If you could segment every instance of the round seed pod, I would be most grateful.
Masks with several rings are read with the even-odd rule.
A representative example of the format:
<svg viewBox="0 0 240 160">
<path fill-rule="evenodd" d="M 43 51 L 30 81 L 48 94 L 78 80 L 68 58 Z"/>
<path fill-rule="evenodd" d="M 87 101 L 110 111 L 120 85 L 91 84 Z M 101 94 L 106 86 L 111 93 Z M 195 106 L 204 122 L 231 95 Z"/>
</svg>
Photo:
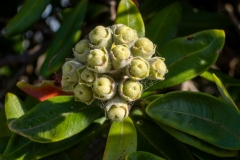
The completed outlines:
<svg viewBox="0 0 240 160">
<path fill-rule="evenodd" d="M 74 86 L 75 86 L 77 82 L 73 82 L 68 79 L 70 79 L 68 75 L 64 74 L 63 73 L 61 82 L 62 90 L 68 92 L 73 92 L 74 88 Z"/>
<path fill-rule="evenodd" d="M 93 91 L 92 91 L 91 87 L 88 86 L 84 84 L 77 84 L 74 89 L 75 100 L 78 101 L 88 104 L 88 105 L 92 103 L 94 99 L 93 95 Z"/>
<path fill-rule="evenodd" d="M 109 72 L 111 67 L 109 61 L 109 57 L 108 53 L 104 47 L 100 49 L 95 49 L 91 50 L 89 55 L 88 56 L 87 63 L 88 61 L 87 67 L 88 69 L 93 71 L 97 73 L 104 73 Z"/>
<path fill-rule="evenodd" d="M 107 104 L 105 110 L 105 116 L 110 119 L 114 121 L 118 121 L 117 122 L 121 121 L 128 116 L 129 112 L 129 107 L 126 102 L 122 100 L 119 96 L 116 96 L 116 97 L 110 100 Z"/>
<path fill-rule="evenodd" d="M 132 58 L 131 53 L 131 52 L 127 46 L 125 45 L 115 45 L 111 50 L 110 54 L 112 62 L 112 65 L 113 69 L 117 70 L 123 68 L 130 63 Z"/>
<path fill-rule="evenodd" d="M 74 82 L 78 82 L 79 78 L 78 75 L 77 70 L 81 69 L 84 66 L 81 63 L 74 59 L 66 59 L 66 61 L 62 67 L 62 69 L 63 75 L 67 75 L 69 78 L 68 82 L 69 81 Z"/>
<path fill-rule="evenodd" d="M 103 100 L 103 101 L 111 99 L 115 94 L 116 92 L 116 84 L 112 78 L 106 75 L 102 75 L 102 76 L 96 79 L 93 84 L 94 97 L 98 99 Z"/>
<path fill-rule="evenodd" d="M 85 67 L 78 70 L 79 79 L 79 82 L 77 82 L 81 84 L 81 83 L 85 84 L 89 86 L 92 86 L 93 82 L 96 80 L 97 74 L 90 70 Z"/>
<path fill-rule="evenodd" d="M 94 28 L 89 34 L 89 38 L 91 42 L 93 45 L 90 47 L 97 49 L 95 48 L 100 48 L 104 47 L 108 50 L 110 50 L 111 46 L 113 42 L 112 33 L 111 29 L 107 27 L 107 28 L 102 26 L 98 26 Z"/>
<path fill-rule="evenodd" d="M 72 49 L 74 53 L 74 55 L 78 61 L 84 64 L 87 62 L 87 58 L 90 51 L 90 47 L 89 45 L 90 41 L 86 39 L 82 40 L 75 45 L 75 48 Z"/>
<path fill-rule="evenodd" d="M 154 44 L 148 39 L 144 37 L 145 38 L 139 38 L 134 44 L 131 49 L 133 56 L 139 56 L 146 60 L 149 60 L 155 52 L 156 46 L 155 44 Z"/>
<path fill-rule="evenodd" d="M 137 31 L 132 29 L 129 27 L 125 25 L 121 24 L 116 24 L 118 25 L 114 25 L 112 26 L 114 42 L 116 45 L 125 44 L 129 47 L 131 47 L 138 38 Z"/>
<path fill-rule="evenodd" d="M 142 93 L 143 87 L 141 83 L 140 82 L 129 79 L 126 79 L 122 81 L 119 86 L 119 93 L 121 97 L 125 100 L 130 102 L 133 101 L 134 101 L 140 98 Z"/>
<path fill-rule="evenodd" d="M 148 77 L 149 75 L 149 63 L 147 61 L 140 57 L 134 57 L 131 62 L 126 68 L 126 73 L 129 77 L 130 78 L 134 80 L 142 80 Z"/>
<path fill-rule="evenodd" d="M 166 66 L 164 62 L 165 60 L 164 58 L 158 57 L 154 57 L 149 60 L 150 66 L 150 71 L 149 76 L 148 78 L 152 80 L 163 80 L 165 79 L 164 76 L 168 71 Z"/>
</svg>

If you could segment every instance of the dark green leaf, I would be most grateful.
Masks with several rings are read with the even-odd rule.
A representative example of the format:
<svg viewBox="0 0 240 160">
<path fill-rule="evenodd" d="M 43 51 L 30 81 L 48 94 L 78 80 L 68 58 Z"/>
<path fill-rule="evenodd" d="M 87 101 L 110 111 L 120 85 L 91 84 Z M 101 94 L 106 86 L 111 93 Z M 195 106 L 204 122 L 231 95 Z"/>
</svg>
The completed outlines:
<svg viewBox="0 0 240 160">
<path fill-rule="evenodd" d="M 209 68 L 209 69 L 200 75 L 202 77 L 208 80 L 213 82 L 215 81 L 213 75 L 214 74 L 221 79 L 222 83 L 226 85 L 233 86 L 240 86 L 240 81 L 229 76 L 225 74 L 218 70 L 211 68 Z"/>
<path fill-rule="evenodd" d="M 142 19 L 141 14 L 140 15 L 139 11 L 135 5 L 131 0 L 121 0 L 118 7 L 116 21 L 115 23 L 118 24 L 124 24 L 137 31 L 139 37 L 144 37 L 145 35 L 145 28 L 144 23 Z"/>
<path fill-rule="evenodd" d="M 159 52 L 161 56 L 163 56 L 166 60 L 166 64 L 169 72 L 165 75 L 165 80 L 158 83 L 149 88 L 149 90 L 164 88 L 176 85 L 193 78 L 200 74 L 209 68 L 213 64 L 214 64 L 224 44 L 224 32 L 221 30 L 207 30 L 189 36 L 175 39 L 169 42 L 162 47 Z"/>
<path fill-rule="evenodd" d="M 169 160 L 179 160 L 179 156 L 180 157 L 185 160 L 194 160 L 193 156 L 191 154 L 184 144 L 180 142 L 174 138 L 161 128 L 153 122 L 144 118 L 141 116 L 136 116 L 132 117 L 135 123 L 134 122 L 137 132 L 138 146 L 138 150 L 142 151 L 146 151 Z"/>
<path fill-rule="evenodd" d="M 32 25 L 36 22 L 37 22 L 39 18 L 41 18 L 42 13 L 51 0 L 27 0 L 24 4 L 20 11 L 16 14 L 16 16 L 12 18 L 9 22 L 6 27 L 6 36 L 9 37 L 10 37 L 28 30 L 31 25 Z"/>
<path fill-rule="evenodd" d="M 10 137 L 0 137 L 0 154 L 2 154 L 6 147 L 8 143 Z"/>
<path fill-rule="evenodd" d="M 9 137 L 11 134 L 10 130 L 8 129 L 6 115 L 5 114 L 5 110 L 4 109 L 0 109 L 0 137 Z"/>
<path fill-rule="evenodd" d="M 138 152 L 134 152 L 128 155 L 127 155 L 125 159 L 128 160 L 165 160 L 162 158 L 147 152 L 139 151 Z"/>
<path fill-rule="evenodd" d="M 59 141 L 72 136 L 83 130 L 102 114 L 100 107 L 90 106 L 81 103 L 74 100 L 74 97 L 68 96 L 58 96 L 45 101 L 39 104 L 32 109 L 20 118 L 15 120 L 11 122 L 9 126 L 12 131 L 17 133 L 34 141 L 43 143 L 54 142 Z"/>
<path fill-rule="evenodd" d="M 48 68 L 48 64 L 51 62 L 51 68 L 54 70 L 58 70 L 62 65 L 65 61 L 65 59 L 71 52 L 71 48 L 73 48 L 75 43 L 76 43 L 80 36 L 80 30 L 79 30 L 83 23 L 87 6 L 87 1 L 85 0 L 81 0 L 77 6 L 76 7 L 76 8 L 71 11 L 61 25 L 60 29 L 57 32 L 52 42 L 50 47 L 47 52 L 46 58 L 40 70 L 40 74 L 46 77 L 52 74 L 52 71 Z M 59 54 L 52 61 L 51 60 L 56 54 Z"/>
<path fill-rule="evenodd" d="M 103 160 L 109 160 L 124 159 L 126 155 L 132 152 L 135 152 L 137 148 L 137 136 L 135 128 L 133 123 L 129 116 L 121 122 L 113 122 L 110 129 L 108 136 L 107 142 L 104 153 Z"/>
<path fill-rule="evenodd" d="M 164 46 L 162 45 L 169 41 L 177 35 L 177 32 L 181 17 L 181 8 L 180 4 L 176 2 L 168 6 L 155 15 L 153 19 L 146 25 L 146 37 L 150 39 L 152 41 L 157 44 L 158 48 Z"/>
<path fill-rule="evenodd" d="M 201 93 L 189 92 L 173 92 L 160 97 L 153 102 L 147 107 L 146 111 L 148 115 L 157 121 L 171 127 L 184 133 L 186 133 L 198 138 L 220 148 L 232 150 L 236 150 L 240 149 L 240 129 L 239 125 L 240 119 L 240 114 L 226 103 L 222 101 L 215 97 L 205 94 Z"/>
</svg>

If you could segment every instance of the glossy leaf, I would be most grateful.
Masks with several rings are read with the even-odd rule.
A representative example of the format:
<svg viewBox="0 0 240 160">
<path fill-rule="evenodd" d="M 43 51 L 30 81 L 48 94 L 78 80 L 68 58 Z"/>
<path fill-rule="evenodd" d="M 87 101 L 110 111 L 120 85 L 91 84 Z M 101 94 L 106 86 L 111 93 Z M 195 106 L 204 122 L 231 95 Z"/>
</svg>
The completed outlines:
<svg viewBox="0 0 240 160">
<path fill-rule="evenodd" d="M 235 109 L 239 112 L 239 110 L 235 103 L 234 102 L 226 89 L 223 85 L 221 81 L 219 80 L 217 76 L 213 74 L 213 76 L 215 80 L 215 82 L 220 93 L 224 101 L 226 102 Z"/>
<path fill-rule="evenodd" d="M 45 101 L 39 104 L 32 109 L 24 115 L 18 119 L 12 121 L 9 125 L 10 130 L 30 139 L 37 142 L 46 143 L 59 141 L 65 139 L 74 135 L 86 128 L 88 126 L 97 118 L 103 113 L 99 107 L 91 106 L 87 106 L 81 103 L 74 100 L 74 97 L 68 96 L 58 96 Z"/>
<path fill-rule="evenodd" d="M 6 36 L 9 37 L 10 37 L 28 30 L 30 26 L 31 26 L 41 18 L 42 13 L 45 9 L 48 4 L 49 4 L 51 0 L 37 0 L 31 1 L 33 0 L 27 0 L 24 4 L 21 9 L 8 23 L 6 27 Z"/>
<path fill-rule="evenodd" d="M 220 148 L 213 145 L 207 142 L 196 137 L 181 131 L 173 128 L 166 125 L 165 125 L 158 123 L 159 125 L 160 126 L 166 131 L 179 140 L 187 144 L 195 147 L 198 148 L 198 149 L 213 155 L 221 157 L 227 157 L 234 156 L 238 153 L 237 152 L 236 150 L 229 150 Z"/>
<path fill-rule="evenodd" d="M 138 9 L 135 5 L 131 0 L 121 0 L 118 7 L 117 11 L 117 15 L 115 23 L 118 24 L 124 24 L 137 31 L 139 37 L 144 37 L 145 35 L 145 28 L 144 23 L 142 19 L 141 15 Z"/>
<path fill-rule="evenodd" d="M 76 43 L 80 36 L 80 29 L 83 23 L 86 11 L 87 5 L 87 1 L 85 0 L 81 0 L 77 6 L 72 10 L 64 20 L 56 34 L 51 44 L 51 45 L 46 54 L 46 58 L 40 70 L 40 74 L 45 77 L 49 76 L 53 73 L 52 72 L 48 67 L 49 62 L 51 64 L 50 65 L 53 70 L 57 70 L 61 68 L 61 67 L 65 61 L 65 59 L 71 52 L 72 47 L 74 47 L 75 43 Z M 55 58 L 52 60 L 53 56 Z"/>
<path fill-rule="evenodd" d="M 138 152 L 134 152 L 126 156 L 126 160 L 148 160 L 146 159 L 153 160 L 164 160 L 164 159 L 153 154 L 147 152 L 139 151 Z"/>
<path fill-rule="evenodd" d="M 146 37 L 150 39 L 152 41 L 157 44 L 158 48 L 161 48 L 163 45 L 164 44 L 174 38 L 177 34 L 178 28 L 181 18 L 181 7 L 179 3 L 176 2 L 172 4 L 163 9 L 153 17 L 150 22 L 146 25 Z"/>
<path fill-rule="evenodd" d="M 213 64 L 214 64 L 224 44 L 224 32 L 221 30 L 206 30 L 189 36 L 175 39 L 169 42 L 162 47 L 159 51 L 160 55 L 165 58 L 165 62 L 169 71 L 166 75 L 164 80 L 156 84 L 149 88 L 149 90 L 159 89 L 168 87 L 176 85 L 193 78 L 200 74 L 209 68 Z"/>
<path fill-rule="evenodd" d="M 191 154 L 184 144 L 180 142 L 176 139 L 174 138 L 165 131 L 160 127 L 153 122 L 144 118 L 141 116 L 135 116 L 131 118 L 133 118 L 136 129 L 137 130 L 138 148 L 139 151 L 146 151 L 166 159 L 173 160 L 179 160 L 179 156 L 181 159 L 188 160 L 194 160 L 193 156 Z"/>
<path fill-rule="evenodd" d="M 79 133 L 71 137 L 58 142 L 50 143 L 40 143 L 32 141 L 29 139 L 16 134 L 15 135 L 11 137 L 10 141 L 4 153 L 5 156 L 10 159 L 20 160 L 21 159 L 37 159 L 62 151 L 71 147 L 80 141 L 85 138 L 99 127 L 99 123 L 97 123 L 90 125 L 90 126 Z"/>
<path fill-rule="evenodd" d="M 10 130 L 8 129 L 6 115 L 5 114 L 5 110 L 4 109 L 0 109 L 0 137 L 9 137 L 11 134 Z"/>
<path fill-rule="evenodd" d="M 202 77 L 210 81 L 215 82 L 215 80 L 213 76 L 214 73 L 218 78 L 220 78 L 223 84 L 231 86 L 240 86 L 240 80 L 236 79 L 233 78 L 225 74 L 218 70 L 211 68 L 209 69 L 200 75 Z"/>
<path fill-rule="evenodd" d="M 123 160 L 127 154 L 132 153 L 130 152 L 135 152 L 137 148 L 137 136 L 135 128 L 133 123 L 129 116 L 121 122 L 113 122 L 110 129 L 108 136 L 107 142 L 104 153 L 103 160 L 117 160 L 115 159 Z"/>
<path fill-rule="evenodd" d="M 232 150 L 236 150 L 240 149 L 240 130 L 239 126 L 240 116 L 238 112 L 226 103 L 212 96 L 205 94 L 201 93 L 189 92 L 172 92 L 174 93 L 169 93 L 157 99 L 148 106 L 146 110 L 147 114 L 155 120 L 160 123 L 164 124 L 182 132 L 189 134 L 213 145 L 220 148 Z"/>
<path fill-rule="evenodd" d="M 23 102 L 15 95 L 11 93 L 9 93 L 6 95 L 5 102 L 5 109 L 6 117 L 9 124 L 12 120 L 13 120 L 18 118 L 25 114 L 26 110 L 27 111 L 24 106 Z"/>
<path fill-rule="evenodd" d="M 60 95 L 71 95 L 72 93 L 62 91 L 61 87 L 55 85 L 54 82 L 55 81 L 49 81 L 44 80 L 41 84 L 36 85 L 32 85 L 24 81 L 21 81 L 17 83 L 18 88 L 19 88 L 29 95 L 30 95 L 35 98 L 39 100 L 40 101 L 44 101 L 50 98 Z"/>
</svg>

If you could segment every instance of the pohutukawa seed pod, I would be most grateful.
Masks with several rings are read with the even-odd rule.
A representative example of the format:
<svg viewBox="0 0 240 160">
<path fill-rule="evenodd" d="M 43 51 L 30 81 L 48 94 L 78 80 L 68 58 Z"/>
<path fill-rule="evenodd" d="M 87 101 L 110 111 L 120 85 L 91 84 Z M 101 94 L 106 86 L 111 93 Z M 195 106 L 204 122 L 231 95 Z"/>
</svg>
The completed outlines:
<svg viewBox="0 0 240 160">
<path fill-rule="evenodd" d="M 89 86 L 92 86 L 93 82 L 96 80 L 97 74 L 90 70 L 85 67 L 78 70 L 79 79 L 79 82 L 77 82 L 81 84 L 81 83 L 85 84 Z"/>
<path fill-rule="evenodd" d="M 155 44 L 154 44 L 148 39 L 144 37 L 145 38 L 139 38 L 134 44 L 131 49 L 133 56 L 139 56 L 145 59 L 145 60 L 149 60 L 155 52 L 156 46 Z"/>
<path fill-rule="evenodd" d="M 116 96 L 116 97 L 110 100 L 107 104 L 105 109 L 105 113 L 106 117 L 114 121 L 118 121 L 117 122 L 121 121 L 128 116 L 129 112 L 129 107 L 126 102 L 121 99 L 120 97 Z"/>
<path fill-rule="evenodd" d="M 111 50 L 110 54 L 112 62 L 112 66 L 115 70 L 123 68 L 130 63 L 132 58 L 131 53 L 131 52 L 127 46 L 125 45 L 115 45 Z"/>
<path fill-rule="evenodd" d="M 103 101 L 111 99 L 115 94 L 116 92 L 116 84 L 112 78 L 106 75 L 102 75 L 102 76 L 96 79 L 93 84 L 94 97 L 98 99 L 103 100 Z"/>
<path fill-rule="evenodd" d="M 129 47 L 131 47 L 138 38 L 138 36 L 136 30 L 134 30 L 127 26 L 122 24 L 112 25 L 113 35 L 114 41 L 116 45 L 122 44 L 126 44 Z"/>
<path fill-rule="evenodd" d="M 147 61 L 140 57 L 134 57 L 131 62 L 126 68 L 126 73 L 131 79 L 136 80 L 142 80 L 148 77 L 149 75 L 149 68 L 150 70 L 149 63 Z"/>
<path fill-rule="evenodd" d="M 107 27 L 107 28 L 102 26 L 98 26 L 94 28 L 89 34 L 89 38 L 90 40 L 93 45 L 92 47 L 96 49 L 97 48 L 105 47 L 108 51 L 110 49 L 113 42 L 112 33 L 111 29 Z"/>
<path fill-rule="evenodd" d="M 128 102 L 134 101 L 140 98 L 142 93 L 143 87 L 141 83 L 140 82 L 129 79 L 125 79 L 127 80 L 124 80 L 120 83 L 119 88 L 119 93 L 122 98 L 127 101 L 130 101 Z"/>
<path fill-rule="evenodd" d="M 168 71 L 166 66 L 164 62 L 165 60 L 164 58 L 158 57 L 154 57 L 149 60 L 150 66 L 150 68 L 149 79 L 156 80 L 163 80 L 165 79 L 164 76 Z"/>
<path fill-rule="evenodd" d="M 64 74 L 68 76 L 69 76 L 69 81 L 74 82 L 78 82 L 79 78 L 78 75 L 77 70 L 83 67 L 83 65 L 79 62 L 77 60 L 71 59 L 66 59 L 66 61 L 62 67 L 63 76 Z"/>
<path fill-rule="evenodd" d="M 88 69 L 93 71 L 97 73 L 104 73 L 109 72 L 111 67 L 109 61 L 109 57 L 108 53 L 104 47 L 100 48 L 102 49 L 95 49 L 91 50 L 89 56 L 88 54 L 88 58 L 87 63 L 88 61 L 87 67 Z"/>
<path fill-rule="evenodd" d="M 94 99 L 93 95 L 93 91 L 92 91 L 91 87 L 88 86 L 84 84 L 79 84 L 75 86 L 74 90 L 75 100 L 78 101 L 88 104 L 88 105 L 92 103 Z"/>
<path fill-rule="evenodd" d="M 87 58 L 90 51 L 90 47 L 89 45 L 90 41 L 85 39 L 83 40 L 82 40 L 75 45 L 75 48 L 72 49 L 74 53 L 74 55 L 78 61 L 84 64 L 87 62 Z"/>
<path fill-rule="evenodd" d="M 64 74 L 63 73 L 61 82 L 62 90 L 68 92 L 73 92 L 74 88 L 74 86 L 78 83 L 76 82 L 72 82 L 68 80 L 70 79 L 68 75 Z"/>
</svg>

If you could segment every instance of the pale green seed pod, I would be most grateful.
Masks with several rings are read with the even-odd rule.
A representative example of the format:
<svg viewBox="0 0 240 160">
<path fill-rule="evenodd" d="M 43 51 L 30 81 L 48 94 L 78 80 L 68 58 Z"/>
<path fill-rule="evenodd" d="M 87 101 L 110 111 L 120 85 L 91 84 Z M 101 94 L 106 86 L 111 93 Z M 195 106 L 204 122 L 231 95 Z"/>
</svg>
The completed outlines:
<svg viewBox="0 0 240 160">
<path fill-rule="evenodd" d="M 66 60 L 66 61 L 62 67 L 62 72 L 64 76 L 64 74 L 66 75 L 70 78 L 69 79 L 68 81 L 73 82 L 78 82 L 79 78 L 78 75 L 77 70 L 83 67 L 83 65 L 81 63 L 74 59 L 69 59 L 71 58 L 67 59 Z"/>
<path fill-rule="evenodd" d="M 78 83 L 80 84 L 84 83 L 83 84 L 89 85 L 87 86 L 92 86 L 93 82 L 96 80 L 97 76 L 98 75 L 94 72 L 90 70 L 85 67 L 78 70 L 79 79 Z"/>
<path fill-rule="evenodd" d="M 74 87 L 76 84 L 76 82 L 72 82 L 68 80 L 70 79 L 68 75 L 64 74 L 63 73 L 61 82 L 62 90 L 68 92 L 73 92 L 74 88 Z"/>
<path fill-rule="evenodd" d="M 160 57 L 154 57 L 149 60 L 150 66 L 150 71 L 149 76 L 148 78 L 152 80 L 163 80 L 165 79 L 164 76 L 168 71 L 166 66 L 164 62 L 165 60 L 164 58 Z"/>
<path fill-rule="evenodd" d="M 89 55 L 88 56 L 87 63 L 88 61 L 87 67 L 88 69 L 93 71 L 97 73 L 106 73 L 110 71 L 111 67 L 111 66 L 109 62 L 109 57 L 108 53 L 104 47 L 100 49 L 95 49 L 91 50 Z"/>
<path fill-rule="evenodd" d="M 116 24 L 118 25 L 114 25 L 112 26 L 114 42 L 116 45 L 125 44 L 129 47 L 131 47 L 138 38 L 137 31 L 132 29 L 129 27 L 125 25 L 121 24 Z"/>
<path fill-rule="evenodd" d="M 110 55 L 112 63 L 112 65 L 113 69 L 117 70 L 123 68 L 130 63 L 132 58 L 131 53 L 131 52 L 127 46 L 125 45 L 114 45 L 111 50 Z"/>
<path fill-rule="evenodd" d="M 103 101 L 111 99 L 115 94 L 116 92 L 116 84 L 112 78 L 106 75 L 102 75 L 101 77 L 97 78 L 94 82 L 92 87 L 94 92 L 94 97 L 98 99 L 103 100 Z"/>
<path fill-rule="evenodd" d="M 74 55 L 78 61 L 84 64 L 87 62 L 87 58 L 89 54 L 90 50 L 90 44 L 89 46 L 90 41 L 85 39 L 83 40 L 82 40 L 75 45 L 75 48 L 72 49 L 74 53 Z"/>
<path fill-rule="evenodd" d="M 134 80 L 142 80 L 148 77 L 149 75 L 149 68 L 150 70 L 149 63 L 147 61 L 140 57 L 134 57 L 131 62 L 126 68 L 126 73 L 129 77 L 130 78 Z"/>
<path fill-rule="evenodd" d="M 100 48 L 104 47 L 108 50 L 110 50 L 112 43 L 113 43 L 112 32 L 110 28 L 101 26 L 98 26 L 94 28 L 89 34 L 89 38 L 90 40 L 93 45 L 90 47 L 97 49 L 95 48 Z"/>
<path fill-rule="evenodd" d="M 119 88 L 119 93 L 122 98 L 127 101 L 130 101 L 128 102 L 134 101 L 140 98 L 142 93 L 143 87 L 141 83 L 140 82 L 129 79 L 125 79 L 127 80 L 124 80 L 120 83 Z"/>
<path fill-rule="evenodd" d="M 74 90 L 75 100 L 78 101 L 82 102 L 89 105 L 90 104 L 92 103 L 94 99 L 93 94 L 92 88 L 84 84 L 79 84 L 75 86 Z"/>
<path fill-rule="evenodd" d="M 131 49 L 133 56 L 139 56 L 145 59 L 145 60 L 149 60 L 155 52 L 156 46 L 155 44 L 154 44 L 148 39 L 144 37 L 145 38 L 139 38 L 134 44 Z"/>
<path fill-rule="evenodd" d="M 129 112 L 129 107 L 126 102 L 122 100 L 119 96 L 116 96 L 116 97 L 110 100 L 107 104 L 105 110 L 105 114 L 106 118 L 110 119 L 114 121 L 120 122 L 121 121 L 128 116 Z"/>
</svg>

